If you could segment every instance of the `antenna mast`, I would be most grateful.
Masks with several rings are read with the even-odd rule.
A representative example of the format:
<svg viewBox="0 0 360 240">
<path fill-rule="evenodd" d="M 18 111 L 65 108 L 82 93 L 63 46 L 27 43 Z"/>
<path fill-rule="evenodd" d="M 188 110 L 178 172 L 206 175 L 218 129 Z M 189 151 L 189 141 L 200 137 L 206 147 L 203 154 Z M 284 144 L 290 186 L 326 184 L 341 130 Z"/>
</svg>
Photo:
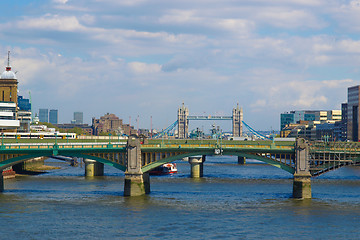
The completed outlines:
<svg viewBox="0 0 360 240">
<path fill-rule="evenodd" d="M 8 61 L 7 66 L 10 66 L 10 51 L 8 51 Z"/>
</svg>

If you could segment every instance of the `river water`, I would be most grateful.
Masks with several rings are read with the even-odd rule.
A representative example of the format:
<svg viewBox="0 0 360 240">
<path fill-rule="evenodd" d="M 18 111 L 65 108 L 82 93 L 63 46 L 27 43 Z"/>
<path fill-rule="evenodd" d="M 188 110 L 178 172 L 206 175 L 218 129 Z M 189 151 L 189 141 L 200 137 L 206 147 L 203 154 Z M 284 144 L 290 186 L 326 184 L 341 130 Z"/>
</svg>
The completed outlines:
<svg viewBox="0 0 360 240">
<path fill-rule="evenodd" d="M 292 199 L 292 175 L 280 169 L 268 165 L 251 162 L 245 165 L 238 165 L 235 157 L 219 157 L 207 157 L 204 167 L 204 178 L 199 180 L 189 178 L 190 167 L 187 162 L 177 161 L 178 173 L 171 176 L 151 176 L 151 195 L 137 197 L 123 197 L 124 173 L 111 167 L 105 166 L 105 176 L 91 179 L 84 178 L 84 167 L 71 167 L 66 163 L 49 159 L 46 164 L 59 166 L 63 168 L 35 176 L 21 176 L 14 179 L 5 180 L 5 191 L 0 194 L 0 213 L 1 239 L 167 239 L 342 239 L 360 239 L 360 167 L 346 167 L 330 172 L 312 180 L 313 200 L 300 200 Z"/>
</svg>

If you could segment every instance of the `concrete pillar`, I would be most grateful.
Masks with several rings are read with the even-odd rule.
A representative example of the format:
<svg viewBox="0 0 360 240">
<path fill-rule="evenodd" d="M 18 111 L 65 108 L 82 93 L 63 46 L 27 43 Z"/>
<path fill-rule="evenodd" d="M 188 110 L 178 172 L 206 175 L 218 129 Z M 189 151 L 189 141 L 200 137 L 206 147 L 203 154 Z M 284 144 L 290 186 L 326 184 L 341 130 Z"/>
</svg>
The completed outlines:
<svg viewBox="0 0 360 240">
<path fill-rule="evenodd" d="M 142 165 L 141 156 L 140 140 L 135 136 L 133 135 L 129 137 L 127 144 L 127 162 L 126 166 L 127 166 L 125 174 L 124 191 L 124 196 L 139 196 L 150 193 L 150 178 L 148 173 L 143 173 L 141 169 Z"/>
<path fill-rule="evenodd" d="M 96 161 L 94 160 L 88 159 L 84 159 L 85 167 L 85 176 L 88 177 L 100 176 L 104 176 L 104 164 Z"/>
<path fill-rule="evenodd" d="M 238 164 L 242 165 L 246 164 L 246 158 L 244 157 L 238 156 Z"/>
<path fill-rule="evenodd" d="M 293 197 L 296 198 L 308 199 L 312 197 L 311 194 L 311 177 L 309 159 L 309 145 L 306 140 L 302 138 L 297 138 L 295 146 L 295 170 L 293 182 Z"/>
<path fill-rule="evenodd" d="M 191 178 L 199 178 L 203 177 L 203 164 L 205 160 L 205 155 L 203 156 L 197 156 L 189 157 L 189 161 L 191 168 Z"/>
<path fill-rule="evenodd" d="M 3 170 L 0 170 L 0 192 L 3 192 L 4 190 L 4 181 L 3 174 Z"/>
<path fill-rule="evenodd" d="M 304 175 L 298 174 L 294 174 L 293 185 L 293 198 L 309 199 L 312 197 L 311 190 L 311 175 L 309 174 Z"/>
</svg>

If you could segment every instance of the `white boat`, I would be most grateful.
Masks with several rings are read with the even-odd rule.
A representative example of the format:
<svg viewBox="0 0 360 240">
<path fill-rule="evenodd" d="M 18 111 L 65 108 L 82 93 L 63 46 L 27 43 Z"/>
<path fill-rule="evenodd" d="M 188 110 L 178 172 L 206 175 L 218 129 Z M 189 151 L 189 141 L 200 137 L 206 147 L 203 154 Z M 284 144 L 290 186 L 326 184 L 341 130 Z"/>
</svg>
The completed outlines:
<svg viewBox="0 0 360 240">
<path fill-rule="evenodd" d="M 151 175 L 164 175 L 177 173 L 177 170 L 176 163 L 167 163 L 165 164 L 164 164 L 151 170 L 149 173 Z"/>
</svg>

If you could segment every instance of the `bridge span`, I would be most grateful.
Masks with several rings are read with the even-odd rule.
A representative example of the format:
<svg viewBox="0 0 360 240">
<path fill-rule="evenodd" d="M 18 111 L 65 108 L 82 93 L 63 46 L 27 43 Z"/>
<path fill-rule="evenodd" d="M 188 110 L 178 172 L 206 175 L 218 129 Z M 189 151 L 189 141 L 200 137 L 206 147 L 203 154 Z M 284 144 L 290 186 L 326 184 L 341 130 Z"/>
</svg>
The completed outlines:
<svg viewBox="0 0 360 240">
<path fill-rule="evenodd" d="M 169 140 L 165 142 L 151 140 L 133 135 L 126 142 L 108 143 L 58 143 L 6 144 L 0 145 L 0 171 L 10 166 L 36 157 L 49 156 L 62 156 L 83 158 L 85 163 L 85 175 L 90 176 L 103 175 L 103 163 L 125 172 L 124 196 L 136 196 L 150 193 L 150 182 L 149 171 L 154 168 L 163 164 L 188 157 L 191 168 L 191 177 L 203 177 L 203 165 L 207 155 L 231 155 L 239 157 L 239 162 L 246 158 L 259 160 L 284 170 L 293 175 L 293 198 L 311 198 L 311 178 L 347 165 L 360 164 L 360 143 L 350 142 L 345 143 L 339 142 L 330 143 L 320 142 L 309 142 L 300 138 L 293 142 L 251 141 L 222 141 L 210 140 L 206 141 L 200 140 Z M 0 177 L 0 190 L 4 191 L 3 177 Z"/>
</svg>

